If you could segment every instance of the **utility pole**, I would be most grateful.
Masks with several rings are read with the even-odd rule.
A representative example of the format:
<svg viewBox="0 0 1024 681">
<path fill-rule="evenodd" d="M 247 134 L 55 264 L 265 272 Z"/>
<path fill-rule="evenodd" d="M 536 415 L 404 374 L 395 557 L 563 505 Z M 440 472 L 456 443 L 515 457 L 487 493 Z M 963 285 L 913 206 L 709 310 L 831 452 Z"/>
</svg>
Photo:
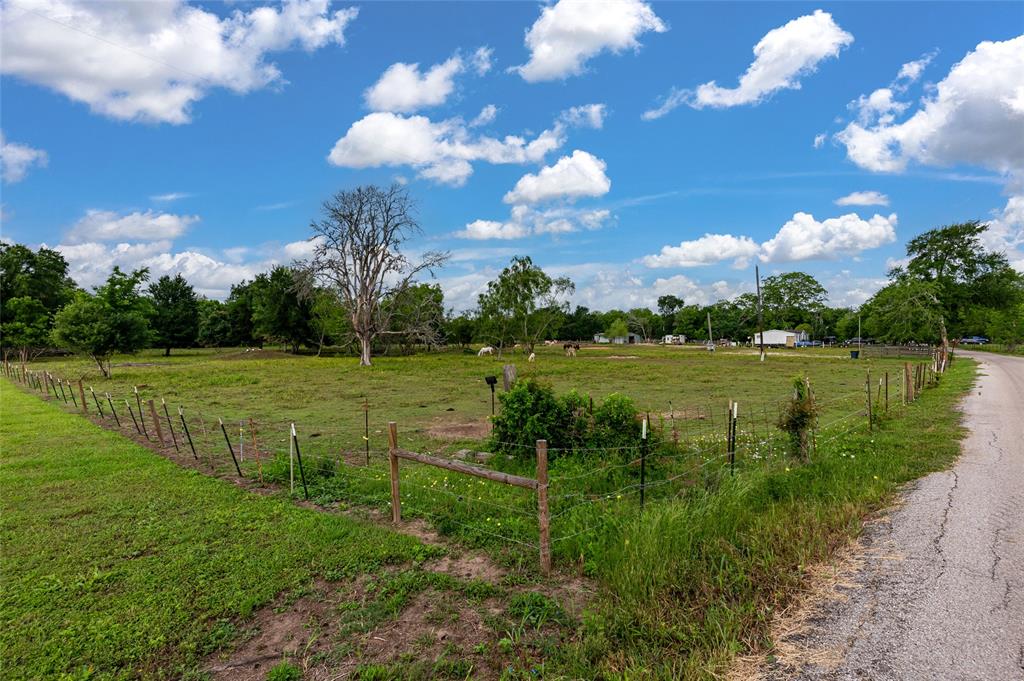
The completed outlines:
<svg viewBox="0 0 1024 681">
<path fill-rule="evenodd" d="M 858 311 L 858 349 L 862 348 L 862 342 L 863 342 L 862 338 L 861 325 L 861 313 L 862 312 Z"/>
<path fill-rule="evenodd" d="M 758 307 L 758 326 L 760 350 L 760 361 L 765 362 L 765 354 L 763 338 L 763 305 L 760 282 L 759 271 L 759 266 L 755 265 L 756 282 Z"/>
<path fill-rule="evenodd" d="M 709 347 L 713 352 L 714 347 L 714 343 L 713 338 L 711 321 L 710 312 L 707 312 L 707 320 L 709 340 Z"/>
</svg>

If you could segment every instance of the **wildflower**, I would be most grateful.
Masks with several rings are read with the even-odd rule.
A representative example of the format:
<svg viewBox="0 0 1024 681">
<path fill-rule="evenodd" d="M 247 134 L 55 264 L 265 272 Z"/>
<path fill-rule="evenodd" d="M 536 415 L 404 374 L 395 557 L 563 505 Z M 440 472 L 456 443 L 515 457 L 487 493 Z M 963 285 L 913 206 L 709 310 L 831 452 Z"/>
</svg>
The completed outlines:
<svg viewBox="0 0 1024 681">
<path fill-rule="evenodd" d="M 789 467 L 785 467 L 785 471 L 788 472 L 790 471 L 790 468 Z"/>
<path fill-rule="evenodd" d="M 873 476 L 875 480 L 877 480 L 880 478 L 876 475 L 874 476 Z"/>
</svg>

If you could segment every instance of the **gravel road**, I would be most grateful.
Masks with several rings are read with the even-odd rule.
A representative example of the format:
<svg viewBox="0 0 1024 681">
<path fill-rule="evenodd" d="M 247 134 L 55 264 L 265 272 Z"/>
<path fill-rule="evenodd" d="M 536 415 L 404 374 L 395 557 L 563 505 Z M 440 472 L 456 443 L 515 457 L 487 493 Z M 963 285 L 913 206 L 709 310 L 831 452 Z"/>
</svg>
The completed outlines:
<svg viewBox="0 0 1024 681">
<path fill-rule="evenodd" d="M 840 590 L 841 598 L 827 602 L 797 639 L 804 652 L 790 665 L 771 665 L 765 674 L 773 679 L 842 680 L 850 679 L 897 680 L 922 679 L 999 681 L 1024 679 L 1024 359 L 987 353 L 960 352 L 981 362 L 979 381 L 963 405 L 966 425 L 970 431 L 963 444 L 963 455 L 952 470 L 926 476 L 907 489 L 901 504 L 884 519 L 869 526 L 862 541 L 864 561 Z"/>
</svg>

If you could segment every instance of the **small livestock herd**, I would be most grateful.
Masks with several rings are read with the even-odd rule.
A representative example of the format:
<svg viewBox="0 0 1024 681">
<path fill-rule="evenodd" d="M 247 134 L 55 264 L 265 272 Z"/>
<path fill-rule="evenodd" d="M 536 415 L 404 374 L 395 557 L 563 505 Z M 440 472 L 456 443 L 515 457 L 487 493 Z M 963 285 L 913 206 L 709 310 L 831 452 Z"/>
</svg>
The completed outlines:
<svg viewBox="0 0 1024 681">
<path fill-rule="evenodd" d="M 568 342 L 563 344 L 563 350 L 567 357 L 575 357 L 580 349 L 580 343 L 576 342 Z M 481 348 L 477 353 L 477 357 L 489 356 L 493 356 L 497 350 L 492 346 L 488 345 Z M 528 357 L 528 362 L 533 363 L 536 359 L 536 354 L 531 351 Z M 558 341 L 547 340 L 543 343 L 548 346 L 557 345 Z M 513 349 L 521 349 L 521 345 L 517 343 L 513 347 Z"/>
</svg>

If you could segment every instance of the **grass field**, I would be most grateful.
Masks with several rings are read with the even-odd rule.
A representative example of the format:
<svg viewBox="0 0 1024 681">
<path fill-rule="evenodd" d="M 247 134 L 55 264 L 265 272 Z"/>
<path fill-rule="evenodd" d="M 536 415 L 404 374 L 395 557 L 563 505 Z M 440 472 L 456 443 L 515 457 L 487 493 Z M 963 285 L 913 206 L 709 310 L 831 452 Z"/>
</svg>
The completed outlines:
<svg viewBox="0 0 1024 681">
<path fill-rule="evenodd" d="M 893 378 L 893 415 L 868 434 L 863 416 L 865 372 L 898 374 L 899 360 L 854 361 L 833 350 L 777 351 L 762 365 L 748 352 L 619 346 L 585 351 L 576 361 L 547 350 L 532 367 L 517 356 L 520 375 L 536 374 L 563 390 L 575 387 L 599 400 L 612 392 L 623 392 L 653 414 L 666 414 L 671 400 L 676 425 L 688 446 L 654 463 L 653 480 L 679 480 L 648 492 L 648 507 L 641 513 L 634 493 L 614 494 L 636 480 L 634 467 L 608 463 L 606 453 L 554 459 L 552 475 L 556 575 L 546 582 L 535 570 L 535 506 L 524 491 L 463 480 L 424 466 L 403 466 L 403 512 L 428 519 L 462 545 L 484 549 L 506 569 L 508 584 L 557 584 L 585 574 L 598 592 L 576 635 L 567 622 L 539 644 L 506 629 L 491 643 L 507 652 L 506 678 L 593 678 L 598 675 L 673 678 L 721 675 L 734 654 L 762 646 L 772 611 L 799 586 L 803 567 L 821 560 L 859 530 L 861 517 L 887 501 L 900 483 L 950 463 L 958 451 L 959 425 L 953 406 L 972 381 L 972 363 L 962 360 L 914 405 L 900 410 Z M 49 361 L 35 365 L 64 376 L 96 381 L 96 389 L 126 396 L 129 385 L 213 417 L 236 420 L 251 415 L 268 431 L 294 418 L 303 431 L 324 433 L 302 443 L 312 469 L 311 492 L 317 501 L 364 513 L 387 510 L 387 479 L 379 458 L 385 421 L 398 420 L 404 445 L 434 451 L 479 444 L 491 406 L 482 375 L 500 372 L 502 361 L 454 353 L 378 360 L 373 369 L 359 369 L 353 360 L 271 355 L 255 359 L 245 353 L 187 352 L 167 360 L 154 354 L 125 360 L 151 366 L 116 366 L 113 380 L 102 384 L 84 361 Z M 809 376 L 823 405 L 826 425 L 811 464 L 797 466 L 778 450 L 758 450 L 759 437 L 773 432 L 774 412 L 796 374 Z M 739 399 L 750 436 L 734 478 L 720 457 L 725 400 Z M 371 401 L 371 466 L 345 466 L 340 448 L 362 451 L 363 395 Z M 263 462 L 265 476 L 283 484 L 287 482 L 286 452 Z M 178 640 L 167 643 L 166 660 L 195 660 L 194 645 Z M 409 664 L 378 669 L 381 678 L 414 678 L 425 671 Z M 98 433 L 110 440 L 111 458 L 118 461 L 130 445 L 112 435 Z M 7 460 L 10 410 L 5 408 L 4 452 Z M 25 515 L 35 513 L 30 495 L 19 502 Z M 218 465 L 223 472 L 227 452 L 219 452 Z M 204 446 L 225 448 L 211 436 Z M 233 489 L 223 503 L 238 504 Z M 415 548 L 401 560 L 415 560 Z M 247 476 L 257 475 L 249 460 Z"/>
</svg>

